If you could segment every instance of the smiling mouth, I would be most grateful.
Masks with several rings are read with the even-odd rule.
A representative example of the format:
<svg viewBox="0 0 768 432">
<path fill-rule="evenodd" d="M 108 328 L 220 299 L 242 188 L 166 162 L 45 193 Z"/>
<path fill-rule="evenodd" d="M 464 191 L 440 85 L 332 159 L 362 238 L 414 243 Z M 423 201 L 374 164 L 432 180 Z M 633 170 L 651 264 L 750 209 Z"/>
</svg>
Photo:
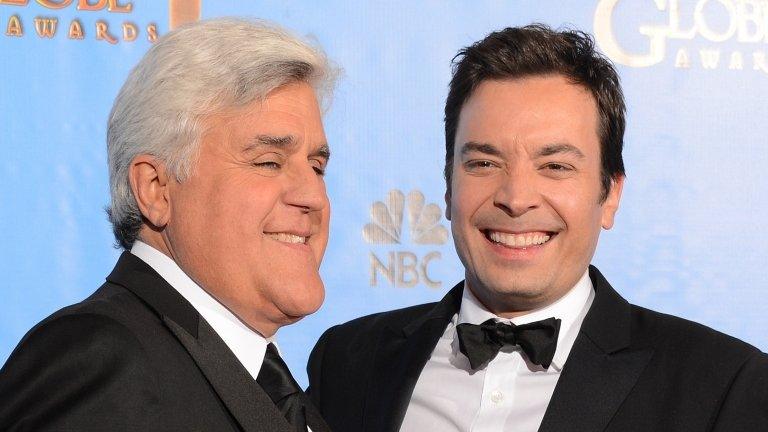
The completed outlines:
<svg viewBox="0 0 768 432">
<path fill-rule="evenodd" d="M 306 244 L 310 236 L 302 236 L 289 233 L 281 232 L 275 233 L 265 233 L 266 236 L 271 238 L 277 241 L 290 244 Z"/>
<path fill-rule="evenodd" d="M 540 231 L 534 232 L 516 233 L 516 234 L 490 230 L 484 230 L 483 232 L 486 238 L 491 242 L 507 248 L 519 249 L 543 245 L 556 235 L 557 233 Z"/>
</svg>

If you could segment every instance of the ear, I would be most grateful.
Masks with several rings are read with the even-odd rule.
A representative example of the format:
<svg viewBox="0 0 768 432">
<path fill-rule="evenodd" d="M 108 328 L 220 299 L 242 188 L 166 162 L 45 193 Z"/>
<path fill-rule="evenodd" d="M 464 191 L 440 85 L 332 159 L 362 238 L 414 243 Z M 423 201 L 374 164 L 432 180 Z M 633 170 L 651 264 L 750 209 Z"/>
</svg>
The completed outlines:
<svg viewBox="0 0 768 432">
<path fill-rule="evenodd" d="M 163 229 L 170 219 L 170 208 L 168 176 L 164 164 L 152 155 L 141 154 L 135 157 L 132 161 L 129 168 L 129 179 L 132 191 L 142 214 L 153 226 Z"/>
<path fill-rule="evenodd" d="M 613 227 L 615 215 L 618 210 L 625 178 L 622 174 L 612 178 L 611 187 L 605 200 L 602 205 L 602 213 L 601 222 L 602 228 L 608 230 Z"/>
<path fill-rule="evenodd" d="M 451 193 L 448 189 L 445 193 L 444 197 L 446 206 L 445 212 L 445 216 L 448 221 L 452 220 L 451 219 Z"/>
</svg>

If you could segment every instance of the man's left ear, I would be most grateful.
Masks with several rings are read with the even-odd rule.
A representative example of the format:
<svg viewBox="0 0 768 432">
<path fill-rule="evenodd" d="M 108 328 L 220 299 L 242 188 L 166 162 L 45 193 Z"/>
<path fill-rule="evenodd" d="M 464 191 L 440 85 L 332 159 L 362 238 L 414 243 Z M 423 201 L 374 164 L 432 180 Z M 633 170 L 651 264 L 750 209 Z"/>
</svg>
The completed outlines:
<svg viewBox="0 0 768 432">
<path fill-rule="evenodd" d="M 621 175 L 618 175 L 612 178 L 610 189 L 605 200 L 602 205 L 602 213 L 601 224 L 602 228 L 608 230 L 613 227 L 615 215 L 618 210 L 623 187 L 625 176 Z"/>
</svg>

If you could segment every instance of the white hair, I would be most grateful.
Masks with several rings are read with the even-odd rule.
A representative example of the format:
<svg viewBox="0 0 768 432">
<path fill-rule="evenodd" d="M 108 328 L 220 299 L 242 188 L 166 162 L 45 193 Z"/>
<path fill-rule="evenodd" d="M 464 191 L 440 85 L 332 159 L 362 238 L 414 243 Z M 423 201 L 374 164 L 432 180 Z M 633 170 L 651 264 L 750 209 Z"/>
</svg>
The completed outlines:
<svg viewBox="0 0 768 432">
<path fill-rule="evenodd" d="M 203 118 L 230 108 L 240 107 L 265 98 L 272 91 L 290 82 L 306 82 L 314 87 L 320 102 L 331 95 L 337 70 L 330 64 L 322 51 L 276 26 L 265 22 L 231 18 L 223 18 L 197 22 L 183 26 L 161 37 L 132 70 L 114 102 L 108 123 L 107 142 L 111 203 L 107 211 L 118 245 L 129 250 L 137 238 L 143 219 L 129 183 L 129 167 L 135 156 L 148 153 L 163 162 L 170 175 L 181 181 L 189 177 L 194 167 L 200 143 Z"/>
</svg>

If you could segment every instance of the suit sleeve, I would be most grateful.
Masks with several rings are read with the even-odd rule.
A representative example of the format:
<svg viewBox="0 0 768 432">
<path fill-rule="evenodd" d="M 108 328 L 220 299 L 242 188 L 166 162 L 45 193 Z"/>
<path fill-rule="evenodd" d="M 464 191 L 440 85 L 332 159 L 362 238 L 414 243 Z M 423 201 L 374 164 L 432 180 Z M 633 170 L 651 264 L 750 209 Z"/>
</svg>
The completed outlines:
<svg viewBox="0 0 768 432">
<path fill-rule="evenodd" d="M 713 430 L 718 432 L 763 431 L 768 431 L 768 355 L 758 352 L 748 359 L 737 374 L 724 400 L 714 426 Z"/>
<path fill-rule="evenodd" d="M 307 366 L 307 372 L 309 381 L 309 385 L 306 392 L 311 398 L 316 407 L 322 412 L 322 390 L 321 381 L 325 348 L 330 335 L 335 327 L 332 327 L 323 333 L 314 347 L 310 354 Z"/>
<path fill-rule="evenodd" d="M 127 327 L 112 318 L 97 314 L 69 314 L 47 320 L 31 330 L 15 350 L 0 373 L 0 431 L 94 431 L 98 430 L 121 431 L 152 430 L 153 418 L 159 394 L 141 343 Z"/>
</svg>

